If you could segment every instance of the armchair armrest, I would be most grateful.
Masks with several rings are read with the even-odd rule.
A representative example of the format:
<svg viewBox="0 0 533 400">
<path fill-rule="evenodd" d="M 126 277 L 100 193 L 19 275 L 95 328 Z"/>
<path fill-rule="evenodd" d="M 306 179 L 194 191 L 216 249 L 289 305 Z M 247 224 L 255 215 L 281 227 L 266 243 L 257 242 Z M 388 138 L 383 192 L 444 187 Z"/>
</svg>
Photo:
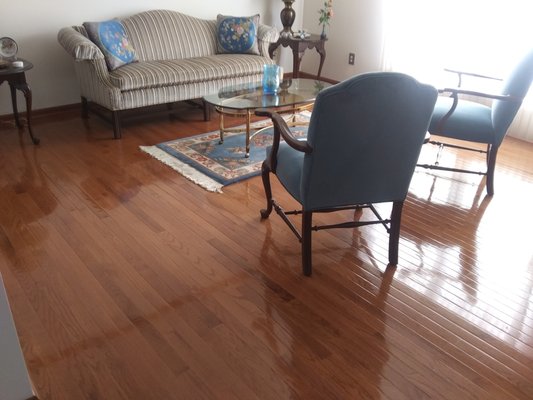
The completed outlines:
<svg viewBox="0 0 533 400">
<path fill-rule="evenodd" d="M 79 27 L 65 27 L 60 30 L 57 37 L 58 41 L 61 45 L 71 56 L 77 60 L 89 60 L 104 59 L 104 56 L 100 49 L 89 39 L 82 33 L 75 28 Z"/>
<path fill-rule="evenodd" d="M 518 98 L 508 95 L 495 94 L 482 92 L 471 90 L 467 90 L 459 88 L 442 88 L 444 89 L 439 89 L 439 93 L 451 93 L 451 97 L 455 98 L 460 94 L 468 95 L 486 98 L 500 100 L 515 101 L 519 102 L 523 99 Z"/>
<path fill-rule="evenodd" d="M 272 147 L 267 159 L 265 162 L 269 165 L 270 170 L 274 172 L 276 171 L 277 155 L 281 138 L 283 138 L 289 146 L 298 151 L 308 154 L 312 152 L 312 147 L 305 141 L 300 141 L 293 136 L 285 120 L 276 112 L 266 109 L 258 109 L 254 113 L 259 116 L 263 116 L 271 118 L 274 128 L 274 134 Z"/>
<path fill-rule="evenodd" d="M 454 99 L 451 107 L 449 111 L 438 121 L 437 126 L 437 130 L 441 131 L 447 121 L 454 112 L 459 102 L 459 95 L 461 94 L 487 98 L 495 100 L 501 100 L 505 101 L 518 102 L 520 103 L 523 100 L 514 96 L 497 94 L 493 94 L 470 90 L 466 90 L 459 88 L 445 88 L 439 90 L 439 93 L 451 93 L 450 97 Z"/>
<path fill-rule="evenodd" d="M 254 113 L 259 116 L 265 116 L 271 118 L 274 126 L 274 132 L 273 145 L 279 145 L 280 140 L 281 136 L 287 143 L 291 147 L 298 151 L 306 153 L 311 153 L 312 149 L 306 141 L 301 141 L 295 138 L 292 134 L 287 124 L 283 118 L 276 112 L 265 109 L 259 109 Z"/>
<path fill-rule="evenodd" d="M 461 87 L 462 81 L 462 77 L 464 76 L 468 76 L 485 79 L 501 81 L 503 80 L 502 78 L 479 74 L 465 71 L 451 69 L 445 68 L 444 71 L 457 74 L 458 78 L 458 82 L 457 87 Z"/>
</svg>

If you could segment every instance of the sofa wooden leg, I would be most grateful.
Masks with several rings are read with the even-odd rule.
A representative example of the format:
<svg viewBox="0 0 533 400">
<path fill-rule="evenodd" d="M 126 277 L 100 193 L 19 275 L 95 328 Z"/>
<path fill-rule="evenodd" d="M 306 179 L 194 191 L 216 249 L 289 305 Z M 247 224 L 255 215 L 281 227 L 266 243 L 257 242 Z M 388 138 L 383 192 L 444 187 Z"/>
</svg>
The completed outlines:
<svg viewBox="0 0 533 400">
<path fill-rule="evenodd" d="M 120 118 L 119 111 L 112 111 L 112 120 L 114 136 L 114 139 L 120 139 L 121 137 L 121 131 Z"/>
<path fill-rule="evenodd" d="M 89 106 L 87 98 L 82 96 L 81 99 L 81 115 L 83 119 L 87 119 L 89 115 Z"/>
<path fill-rule="evenodd" d="M 206 101 L 202 100 L 203 106 L 204 117 L 204 121 L 210 121 L 211 117 L 211 110 L 210 106 Z"/>
</svg>

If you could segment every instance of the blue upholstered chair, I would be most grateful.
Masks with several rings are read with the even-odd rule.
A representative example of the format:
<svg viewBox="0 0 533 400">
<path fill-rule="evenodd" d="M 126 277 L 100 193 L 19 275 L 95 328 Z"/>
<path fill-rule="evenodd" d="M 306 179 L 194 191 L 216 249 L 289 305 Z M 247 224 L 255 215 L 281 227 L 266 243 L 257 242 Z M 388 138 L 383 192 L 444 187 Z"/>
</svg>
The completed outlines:
<svg viewBox="0 0 533 400">
<path fill-rule="evenodd" d="M 311 231 L 332 228 L 351 228 L 374 223 L 383 224 L 389 233 L 389 263 L 396 265 L 398 260 L 398 248 L 402 208 L 428 126 L 437 96 L 437 90 L 430 86 L 421 84 L 409 76 L 397 73 L 369 73 L 354 77 L 324 90 L 317 95 L 308 130 L 307 141 L 295 140 L 283 119 L 277 113 L 267 110 L 258 110 L 255 114 L 271 117 L 274 125 L 274 142 L 262 167 L 262 177 L 267 200 L 267 208 L 261 211 L 262 219 L 267 218 L 274 208 L 301 241 L 303 272 L 307 276 L 311 275 Z M 352 220 L 346 223 L 323 226 L 312 226 L 312 213 L 362 208 L 369 207 L 377 218 L 369 221 Z M 283 186 L 303 206 L 300 211 L 284 212 L 272 197 L 270 173 L 275 174 Z M 390 218 L 385 219 L 380 216 L 373 204 L 387 202 L 393 203 Z M 302 214 L 301 234 L 286 215 Z"/>
<path fill-rule="evenodd" d="M 487 167 L 485 171 L 474 171 L 443 166 L 439 165 L 438 158 L 435 164 L 425 164 L 419 165 L 425 168 L 486 175 L 486 187 L 488 195 L 494 195 L 494 175 L 497 153 L 511 123 L 520 107 L 533 79 L 533 51 L 530 51 L 503 82 L 501 91 L 498 95 L 468 90 L 460 87 L 462 75 L 468 75 L 480 78 L 488 78 L 490 77 L 459 71 L 450 71 L 457 73 L 459 78 L 459 87 L 442 89 L 441 92 L 450 93 L 449 97 L 440 96 L 436 104 L 429 130 L 430 134 L 434 134 L 442 137 L 480 143 L 487 145 L 486 151 L 450 143 L 430 140 L 430 143 L 440 146 L 439 153 L 445 146 L 486 153 Z M 458 98 L 462 94 L 492 99 L 492 105 L 490 106 Z"/>
</svg>

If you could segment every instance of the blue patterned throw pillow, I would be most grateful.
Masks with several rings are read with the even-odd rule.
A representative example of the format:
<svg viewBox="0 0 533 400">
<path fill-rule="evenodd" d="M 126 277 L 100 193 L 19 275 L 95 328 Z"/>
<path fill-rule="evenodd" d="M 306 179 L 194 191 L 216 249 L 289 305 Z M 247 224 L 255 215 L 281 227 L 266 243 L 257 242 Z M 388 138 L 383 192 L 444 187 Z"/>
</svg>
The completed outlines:
<svg viewBox="0 0 533 400">
<path fill-rule="evenodd" d="M 259 24 L 259 14 L 249 17 L 241 17 L 217 15 L 217 49 L 218 53 L 260 54 L 257 39 L 257 32 Z"/>
<path fill-rule="evenodd" d="M 121 66 L 137 61 L 135 50 L 129 43 L 127 35 L 123 26 L 118 20 L 110 20 L 101 22 L 85 22 L 83 25 L 86 30 L 90 40 L 96 44 L 104 54 L 105 60 L 109 70 L 113 70 Z"/>
</svg>

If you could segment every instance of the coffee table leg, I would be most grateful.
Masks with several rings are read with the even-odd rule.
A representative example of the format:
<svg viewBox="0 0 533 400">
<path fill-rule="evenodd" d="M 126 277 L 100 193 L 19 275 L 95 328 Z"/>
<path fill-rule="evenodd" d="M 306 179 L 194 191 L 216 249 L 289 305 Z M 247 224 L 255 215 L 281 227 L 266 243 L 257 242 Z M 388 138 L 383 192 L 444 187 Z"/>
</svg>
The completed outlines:
<svg viewBox="0 0 533 400">
<path fill-rule="evenodd" d="M 223 144 L 224 140 L 224 115 L 222 111 L 219 111 L 219 133 L 220 137 L 219 144 Z"/>
<path fill-rule="evenodd" d="M 250 154 L 250 135 L 251 115 L 251 110 L 247 110 L 246 127 L 246 141 L 245 158 L 248 158 Z"/>
</svg>

